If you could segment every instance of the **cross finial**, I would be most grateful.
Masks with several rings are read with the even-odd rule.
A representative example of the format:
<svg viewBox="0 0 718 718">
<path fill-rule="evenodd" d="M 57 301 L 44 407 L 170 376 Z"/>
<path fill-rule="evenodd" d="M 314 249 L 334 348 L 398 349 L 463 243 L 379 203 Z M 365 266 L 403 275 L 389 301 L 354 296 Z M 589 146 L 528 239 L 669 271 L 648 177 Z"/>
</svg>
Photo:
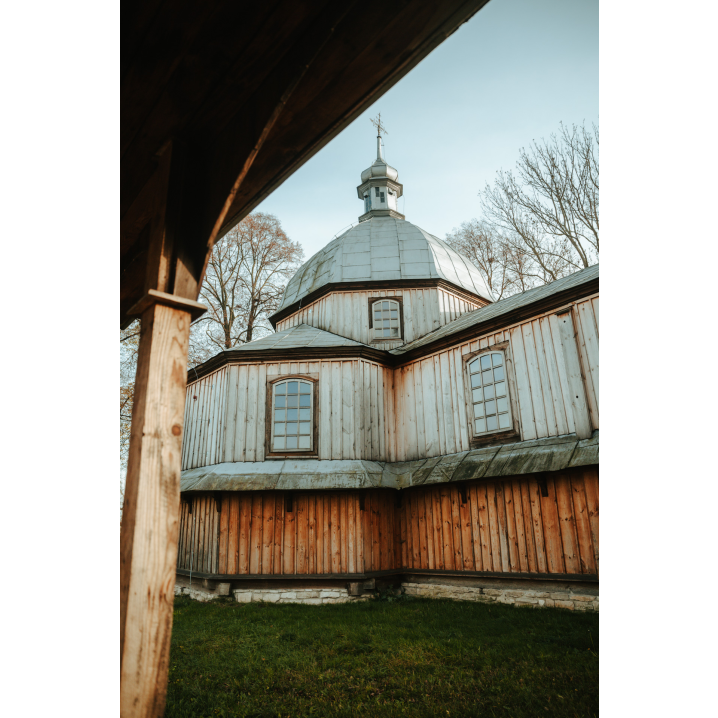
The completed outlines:
<svg viewBox="0 0 718 718">
<path fill-rule="evenodd" d="M 370 118 L 370 121 L 376 128 L 378 132 L 378 136 L 381 136 L 382 132 L 387 135 L 388 133 L 381 121 L 381 114 L 379 113 L 376 118 Z"/>
</svg>

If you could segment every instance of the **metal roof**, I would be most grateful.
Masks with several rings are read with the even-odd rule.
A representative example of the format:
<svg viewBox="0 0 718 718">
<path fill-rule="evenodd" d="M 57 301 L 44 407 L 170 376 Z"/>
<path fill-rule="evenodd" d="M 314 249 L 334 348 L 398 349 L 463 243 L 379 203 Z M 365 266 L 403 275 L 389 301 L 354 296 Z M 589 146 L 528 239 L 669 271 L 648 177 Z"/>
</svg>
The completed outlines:
<svg viewBox="0 0 718 718">
<path fill-rule="evenodd" d="M 345 282 L 427 279 L 443 279 L 489 301 L 493 298 L 478 269 L 467 259 L 458 254 L 443 241 L 407 221 L 390 217 L 372 217 L 348 230 L 332 241 L 303 265 L 287 284 L 279 311 L 327 284 Z"/>
<path fill-rule="evenodd" d="M 227 350 L 231 352 L 277 349 L 290 349 L 304 347 L 333 347 L 356 346 L 369 346 L 348 338 L 302 323 L 293 327 Z"/>
<path fill-rule="evenodd" d="M 400 355 L 450 335 L 468 328 L 474 324 L 492 319 L 519 308 L 544 299 L 552 295 L 598 278 L 599 274 L 599 265 L 597 264 L 550 283 L 507 298 L 493 304 L 474 310 L 463 315 L 449 323 L 410 343 L 401 346 L 389 352 L 394 355 Z"/>
<path fill-rule="evenodd" d="M 186 470 L 181 473 L 181 491 L 229 491 L 351 489 L 382 488 L 403 489 L 421 485 L 529 474 L 565 470 L 570 468 L 599 464 L 599 433 L 597 429 L 589 439 L 579 440 L 576 434 L 572 434 L 495 446 L 408 462 L 390 463 L 361 460 L 286 459 L 282 461 L 248 462 L 228 462 Z"/>
</svg>

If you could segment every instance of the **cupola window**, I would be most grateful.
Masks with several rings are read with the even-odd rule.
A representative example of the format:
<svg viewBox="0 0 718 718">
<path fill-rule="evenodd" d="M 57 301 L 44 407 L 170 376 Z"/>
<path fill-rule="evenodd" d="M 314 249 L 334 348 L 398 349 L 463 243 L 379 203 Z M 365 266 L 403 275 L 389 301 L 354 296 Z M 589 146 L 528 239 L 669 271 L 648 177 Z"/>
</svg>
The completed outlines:
<svg viewBox="0 0 718 718">
<path fill-rule="evenodd" d="M 469 363 L 468 368 L 470 380 L 472 403 L 472 414 L 474 435 L 478 435 L 501 430 L 509 430 L 512 426 L 509 393 L 504 356 L 502 352 L 492 352 L 481 355 Z"/>
<path fill-rule="evenodd" d="M 313 386 L 311 382 L 292 379 L 278 382 L 273 385 L 272 418 L 272 451 L 311 451 L 313 447 L 313 411 L 314 407 Z"/>
<path fill-rule="evenodd" d="M 396 339 L 401 338 L 401 308 L 399 302 L 394 300 L 383 299 L 383 300 L 373 302 L 371 309 L 373 336 L 376 339 Z"/>
</svg>

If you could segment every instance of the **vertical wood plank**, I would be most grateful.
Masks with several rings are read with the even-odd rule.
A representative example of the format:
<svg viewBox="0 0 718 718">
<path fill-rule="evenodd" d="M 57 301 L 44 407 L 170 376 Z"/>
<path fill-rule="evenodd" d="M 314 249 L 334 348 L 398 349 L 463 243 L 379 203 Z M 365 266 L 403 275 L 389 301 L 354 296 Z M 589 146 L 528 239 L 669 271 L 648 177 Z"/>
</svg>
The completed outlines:
<svg viewBox="0 0 718 718">
<path fill-rule="evenodd" d="M 543 573 L 548 573 L 548 561 L 546 555 L 546 543 L 543 528 L 543 520 L 541 512 L 541 501 L 540 488 L 537 479 L 532 476 L 527 478 L 528 491 L 530 502 L 532 525 L 538 572 Z"/>
<path fill-rule="evenodd" d="M 487 566 L 484 556 L 484 547 L 482 546 L 481 525 L 479 514 L 480 499 L 476 482 L 471 482 L 467 488 L 470 504 L 470 511 L 473 552 L 475 570 L 480 571 L 491 571 L 490 562 Z"/>
<path fill-rule="evenodd" d="M 459 516 L 461 529 L 462 565 L 463 570 L 474 570 L 474 563 L 472 533 L 471 501 L 470 488 L 467 483 L 464 487 L 466 498 L 465 504 L 461 500 L 460 494 L 458 500 Z"/>
<path fill-rule="evenodd" d="M 596 570 L 589 515 L 585 494 L 583 478 L 580 471 L 573 471 L 570 476 L 571 494 L 577 534 L 579 558 L 582 573 L 589 574 L 595 574 Z"/>
<path fill-rule="evenodd" d="M 559 521 L 565 568 L 567 573 L 581 573 L 577 536 L 573 511 L 572 493 L 569 479 L 566 474 L 561 473 L 554 476 L 554 482 L 556 493 Z"/>
<path fill-rule="evenodd" d="M 346 497 L 347 507 L 346 537 L 347 555 L 347 564 L 345 570 L 349 573 L 357 573 L 356 562 L 356 525 L 355 510 L 357 507 L 357 495 L 353 492 L 349 492 Z"/>
<path fill-rule="evenodd" d="M 331 414 L 332 454 L 331 456 L 333 460 L 338 460 L 342 459 L 342 388 L 341 362 L 339 361 L 331 362 L 331 383 L 332 387 L 331 400 Z"/>
<path fill-rule="evenodd" d="M 441 485 L 439 489 L 440 495 L 440 505 L 442 525 L 442 545 L 444 566 L 445 570 L 454 570 L 453 524 L 451 506 L 450 489 L 445 485 Z"/>
<path fill-rule="evenodd" d="M 296 555 L 296 574 L 304 574 L 308 573 L 308 563 L 307 559 L 308 547 L 308 497 L 306 493 L 301 493 L 296 496 L 296 507 L 295 511 L 296 533 L 297 538 L 295 551 Z"/>
<path fill-rule="evenodd" d="M 219 559 L 218 572 L 221 574 L 227 574 L 227 568 L 228 541 L 229 523 L 229 517 L 228 494 L 222 494 L 222 510 L 220 516 L 220 522 L 219 529 L 220 533 L 219 540 Z"/>
<path fill-rule="evenodd" d="M 330 533 L 331 537 L 331 573 L 336 574 L 341 573 L 341 562 L 339 524 L 339 501 L 337 493 L 332 493 L 330 500 L 331 511 L 330 515 L 331 519 Z"/>
<path fill-rule="evenodd" d="M 252 498 L 251 494 L 243 494 L 239 497 L 240 503 L 240 521 L 239 544 L 239 567 L 238 574 L 249 574 L 249 564 L 251 532 L 251 506 Z"/>
<path fill-rule="evenodd" d="M 374 491 L 372 494 L 372 507 L 371 511 L 372 533 L 372 570 L 381 570 L 381 540 L 380 525 L 382 505 L 382 498 L 380 492 Z"/>
<path fill-rule="evenodd" d="M 487 508 L 488 522 L 491 546 L 492 566 L 492 570 L 495 572 L 507 571 L 508 562 L 502 552 L 502 548 L 500 538 L 500 531 L 496 497 L 495 485 L 492 481 L 491 483 L 486 484 Z"/>
<path fill-rule="evenodd" d="M 313 575 L 317 573 L 316 566 L 316 551 L 317 547 L 316 530 L 316 494 L 307 495 L 307 521 L 308 525 L 307 534 L 307 573 Z"/>
<path fill-rule="evenodd" d="M 348 558 L 347 551 L 347 532 L 348 520 L 347 493 L 343 491 L 338 494 L 339 507 L 339 526 L 338 531 L 340 538 L 340 573 L 347 573 Z"/>
<path fill-rule="evenodd" d="M 290 512 L 289 505 L 285 506 L 284 517 L 283 552 L 283 574 L 296 574 L 296 555 L 295 551 L 296 543 L 296 517 L 297 509 L 296 502 L 296 497 L 294 497 Z"/>
<path fill-rule="evenodd" d="M 451 507 L 452 534 L 453 544 L 453 555 L 454 569 L 458 571 L 464 568 L 462 537 L 461 517 L 459 508 L 460 500 L 458 489 L 454 484 L 449 487 L 449 495 Z"/>
<path fill-rule="evenodd" d="M 583 470 L 584 486 L 586 497 L 591 534 L 594 551 L 594 556 L 596 571 L 599 571 L 599 486 L 598 471 L 597 467 L 588 467 Z"/>
<path fill-rule="evenodd" d="M 534 409 L 532 401 L 531 385 L 524 347 L 523 335 L 520 326 L 510 329 L 510 337 L 511 355 L 514 366 L 514 375 L 518 393 L 517 400 L 519 408 L 522 440 L 530 440 L 537 438 L 537 428 L 534 416 Z"/>
<path fill-rule="evenodd" d="M 548 493 L 548 497 L 541 497 L 541 510 L 548 565 L 548 572 L 553 573 L 565 573 L 565 567 L 563 559 L 563 551 L 560 530 L 560 523 L 556 501 L 556 492 L 553 478 L 547 478 L 546 482 Z"/>
<path fill-rule="evenodd" d="M 424 569 L 429 569 L 428 544 L 431 534 L 430 528 L 428 529 L 426 521 L 426 508 L 424 498 L 421 493 L 414 491 L 412 497 L 412 501 L 416 506 L 416 513 L 418 525 L 418 532 L 420 552 L 419 551 L 420 567 Z"/>
<path fill-rule="evenodd" d="M 508 553 L 510 566 L 512 572 L 517 572 L 521 570 L 519 556 L 517 531 L 515 521 L 515 513 L 513 499 L 512 482 L 504 480 L 501 484 L 504 500 L 505 515 L 507 534 Z"/>
<path fill-rule="evenodd" d="M 444 561 L 443 519 L 442 518 L 441 495 L 438 487 L 433 486 L 425 488 L 431 497 L 431 510 L 433 522 L 433 531 L 434 551 L 435 569 L 442 570 L 446 568 Z"/>
<path fill-rule="evenodd" d="M 315 508 L 316 516 L 316 574 L 322 574 L 326 572 L 326 566 L 324 560 L 324 547 L 325 525 L 326 518 L 324 511 L 324 494 L 320 493 L 316 495 L 316 504 Z"/>
<path fill-rule="evenodd" d="M 284 514 L 284 507 L 285 501 L 284 492 L 275 492 L 275 511 L 274 526 L 273 549 L 273 574 L 282 574 L 284 570 L 283 555 Z"/>
<path fill-rule="evenodd" d="M 264 492 L 257 492 L 252 494 L 250 537 L 250 574 L 261 574 L 262 544 L 263 514 L 263 496 Z"/>
</svg>

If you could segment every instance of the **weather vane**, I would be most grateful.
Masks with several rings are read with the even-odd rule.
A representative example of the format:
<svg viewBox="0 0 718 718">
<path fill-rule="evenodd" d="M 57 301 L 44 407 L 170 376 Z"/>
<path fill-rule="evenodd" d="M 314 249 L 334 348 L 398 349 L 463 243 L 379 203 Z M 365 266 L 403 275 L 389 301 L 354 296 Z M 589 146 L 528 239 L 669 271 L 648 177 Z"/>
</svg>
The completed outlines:
<svg viewBox="0 0 718 718">
<path fill-rule="evenodd" d="M 378 132 L 378 136 L 381 136 L 382 132 L 387 135 L 388 133 L 381 121 L 381 113 L 379 113 L 376 118 L 372 119 L 370 117 L 370 121 L 376 128 Z"/>
</svg>

